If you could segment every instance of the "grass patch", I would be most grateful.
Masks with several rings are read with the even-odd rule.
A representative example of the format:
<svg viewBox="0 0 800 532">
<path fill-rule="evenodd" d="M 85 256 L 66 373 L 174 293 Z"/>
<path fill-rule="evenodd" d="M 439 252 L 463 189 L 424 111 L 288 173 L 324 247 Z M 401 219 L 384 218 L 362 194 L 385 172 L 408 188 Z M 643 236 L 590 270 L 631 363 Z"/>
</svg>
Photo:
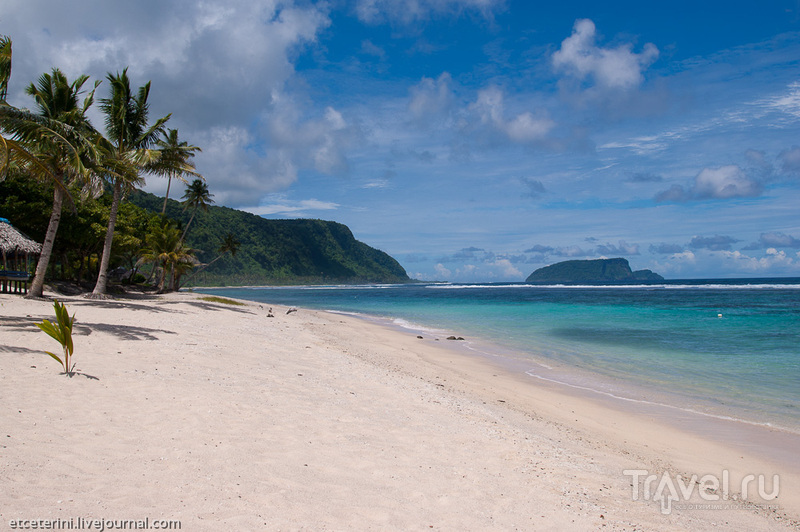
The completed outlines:
<svg viewBox="0 0 800 532">
<path fill-rule="evenodd" d="M 206 296 L 198 299 L 206 301 L 217 303 L 232 305 L 239 306 L 245 306 L 245 303 L 244 303 L 226 298 L 215 296 Z"/>
</svg>

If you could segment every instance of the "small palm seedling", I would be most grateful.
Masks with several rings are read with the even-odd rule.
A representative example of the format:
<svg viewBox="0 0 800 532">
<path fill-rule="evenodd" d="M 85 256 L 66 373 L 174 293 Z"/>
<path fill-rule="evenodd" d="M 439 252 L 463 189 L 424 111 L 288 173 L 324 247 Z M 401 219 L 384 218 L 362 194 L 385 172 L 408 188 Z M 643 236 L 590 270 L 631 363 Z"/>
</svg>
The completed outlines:
<svg viewBox="0 0 800 532">
<path fill-rule="evenodd" d="M 64 305 L 55 300 L 54 305 L 57 323 L 55 325 L 46 319 L 41 323 L 36 324 L 39 328 L 60 343 L 63 349 L 63 359 L 51 352 L 44 351 L 50 356 L 60 363 L 64 369 L 66 375 L 71 376 L 74 369 L 75 363 L 70 368 L 70 363 L 73 352 L 73 347 L 72 332 L 74 319 L 74 315 L 70 317 L 66 308 Z"/>
</svg>

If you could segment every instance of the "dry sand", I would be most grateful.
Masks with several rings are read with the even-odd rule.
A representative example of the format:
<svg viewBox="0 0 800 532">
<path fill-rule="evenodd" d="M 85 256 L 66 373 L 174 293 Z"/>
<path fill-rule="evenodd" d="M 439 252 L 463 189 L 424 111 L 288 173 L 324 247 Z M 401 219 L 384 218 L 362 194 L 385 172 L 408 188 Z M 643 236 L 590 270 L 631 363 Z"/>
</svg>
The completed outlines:
<svg viewBox="0 0 800 532">
<path fill-rule="evenodd" d="M 60 298 L 76 316 L 75 354 L 79 374 L 69 379 L 44 352 L 59 346 L 33 325 L 53 317 L 52 303 L 0 294 L 0 531 L 38 519 L 92 525 L 91 519 L 120 520 L 177 520 L 184 530 L 755 530 L 798 528 L 798 467 L 755 446 L 751 452 L 679 430 L 644 412 L 626 411 L 514 373 L 453 348 L 453 342 L 422 338 L 349 316 L 274 306 L 274 318 L 267 317 L 267 306 L 253 303 L 237 306 L 203 301 L 198 294 L 184 293 L 158 297 L 94 301 L 73 297 Z M 657 476 L 651 490 L 666 478 L 679 489 L 675 476 L 731 475 L 729 500 L 704 501 L 696 484 L 691 486 L 691 500 L 675 500 L 666 514 L 638 478 L 639 500 L 633 500 L 633 477 L 624 470 L 641 470 Z M 749 505 L 732 498 L 747 473 L 766 475 L 770 489 L 773 474 L 780 474 L 780 496 L 763 507 L 752 482 Z"/>
</svg>

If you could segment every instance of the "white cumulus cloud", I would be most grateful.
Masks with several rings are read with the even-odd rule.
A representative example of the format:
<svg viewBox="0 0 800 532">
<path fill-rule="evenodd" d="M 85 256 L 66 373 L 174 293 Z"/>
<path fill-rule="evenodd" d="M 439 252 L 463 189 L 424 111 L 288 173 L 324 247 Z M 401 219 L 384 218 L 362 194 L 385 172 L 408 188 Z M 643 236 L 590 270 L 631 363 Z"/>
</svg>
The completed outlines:
<svg viewBox="0 0 800 532">
<path fill-rule="evenodd" d="M 444 118 L 450 113 L 454 104 L 454 98 L 451 87 L 452 81 L 450 74 L 445 72 L 435 79 L 425 77 L 416 85 L 410 89 L 410 96 L 408 108 L 413 118 L 417 121 L 426 123 L 432 120 Z"/>
<path fill-rule="evenodd" d="M 735 165 L 729 165 L 714 169 L 708 168 L 701 171 L 696 178 L 692 191 L 693 195 L 699 199 L 710 198 L 718 198 L 723 199 L 741 197 L 751 197 L 758 196 L 761 192 L 761 184 L 747 176 L 741 168 Z"/>
<path fill-rule="evenodd" d="M 504 99 L 504 93 L 497 87 L 491 86 L 478 92 L 476 101 L 469 106 L 469 110 L 476 119 L 468 125 L 473 128 L 479 126 L 478 131 L 491 136 L 498 133 L 506 139 L 523 144 L 535 143 L 545 140 L 548 134 L 555 126 L 555 122 L 548 117 L 544 111 L 539 111 L 539 116 L 527 111 L 516 115 L 509 119 L 506 118 Z"/>
<path fill-rule="evenodd" d="M 437 276 L 443 280 L 449 279 L 452 276 L 452 272 L 441 263 L 437 263 L 434 268 Z"/>
<path fill-rule="evenodd" d="M 647 43 L 640 54 L 633 52 L 631 44 L 624 44 L 614 48 L 604 48 L 596 45 L 596 26 L 590 19 L 580 19 L 575 22 L 572 35 L 563 41 L 559 50 L 553 53 L 552 62 L 556 70 L 566 73 L 581 81 L 591 77 L 597 85 L 605 88 L 626 90 L 638 87 L 644 80 L 642 72 L 658 58 L 659 52 L 655 45 Z"/>
<path fill-rule="evenodd" d="M 499 270 L 501 277 L 511 279 L 524 277 L 523 273 L 513 265 L 509 259 L 498 259 L 490 264 Z"/>
<path fill-rule="evenodd" d="M 656 195 L 655 200 L 659 202 L 683 202 L 695 200 L 745 198 L 760 196 L 763 190 L 763 186 L 760 181 L 750 176 L 738 165 L 729 165 L 716 168 L 705 168 L 695 177 L 691 185 L 687 189 L 680 185 L 674 185 L 670 188 Z"/>
</svg>

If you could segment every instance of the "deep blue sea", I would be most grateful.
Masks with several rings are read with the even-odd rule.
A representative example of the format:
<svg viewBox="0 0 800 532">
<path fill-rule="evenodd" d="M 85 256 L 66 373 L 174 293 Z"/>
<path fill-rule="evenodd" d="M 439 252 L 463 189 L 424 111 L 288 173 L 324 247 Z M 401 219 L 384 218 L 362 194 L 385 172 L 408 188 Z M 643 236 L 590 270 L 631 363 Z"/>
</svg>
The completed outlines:
<svg viewBox="0 0 800 532">
<path fill-rule="evenodd" d="M 481 354 L 506 359 L 535 379 L 546 379 L 628 400 L 657 403 L 710 416 L 736 419 L 800 432 L 800 279 L 771 279 L 671 281 L 656 285 L 618 286 L 538 286 L 523 284 L 435 284 L 220 288 L 195 291 L 243 299 L 305 308 L 354 313 L 430 335 L 454 335 L 466 337 L 464 344 Z"/>
</svg>

